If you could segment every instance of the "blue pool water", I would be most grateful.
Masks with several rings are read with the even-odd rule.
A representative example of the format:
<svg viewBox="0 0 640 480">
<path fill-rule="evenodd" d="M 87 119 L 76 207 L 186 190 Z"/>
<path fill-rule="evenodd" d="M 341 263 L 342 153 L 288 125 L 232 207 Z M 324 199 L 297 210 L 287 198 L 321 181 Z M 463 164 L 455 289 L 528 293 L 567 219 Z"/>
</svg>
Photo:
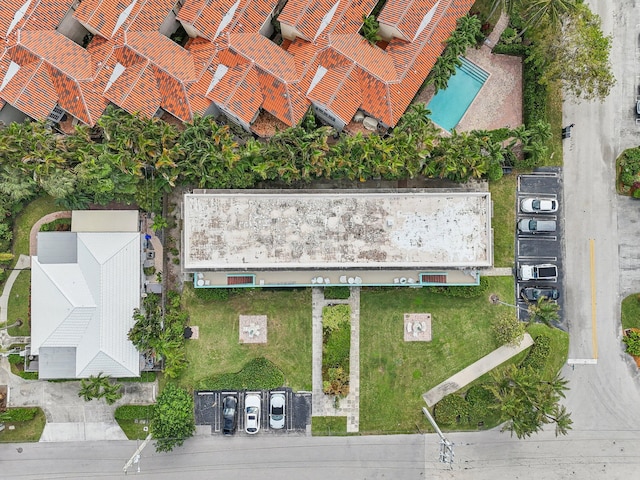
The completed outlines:
<svg viewBox="0 0 640 480">
<path fill-rule="evenodd" d="M 439 91 L 432 99 L 427 106 L 431 113 L 430 117 L 432 121 L 441 127 L 449 131 L 455 128 L 473 101 L 488 77 L 488 73 L 483 70 L 463 57 L 460 57 L 463 65 L 456 69 L 456 73 L 449 80 L 447 88 Z"/>
</svg>

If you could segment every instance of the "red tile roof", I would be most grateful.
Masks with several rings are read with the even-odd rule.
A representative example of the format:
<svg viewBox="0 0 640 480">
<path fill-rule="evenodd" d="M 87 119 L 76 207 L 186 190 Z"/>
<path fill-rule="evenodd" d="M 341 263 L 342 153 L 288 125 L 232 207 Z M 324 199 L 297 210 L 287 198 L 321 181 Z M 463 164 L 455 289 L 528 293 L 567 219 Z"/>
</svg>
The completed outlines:
<svg viewBox="0 0 640 480">
<path fill-rule="evenodd" d="M 359 35 L 363 16 L 370 13 L 378 0 L 289 0 L 279 17 L 280 23 L 295 28 L 301 36 L 278 46 L 258 32 L 268 23 L 278 0 L 187 0 L 177 15 L 180 20 L 196 28 L 203 36 L 188 41 L 184 48 L 158 32 L 176 0 L 83 0 L 74 13 L 75 17 L 99 32 L 85 49 L 54 31 L 74 0 L 34 0 L 6 40 L 8 48 L 0 63 L 0 83 L 4 80 L 11 59 L 22 67 L 0 92 L 0 102 L 8 102 L 35 118 L 46 118 L 56 103 L 83 122 L 93 124 L 110 101 L 129 111 L 151 116 L 161 107 L 182 120 L 189 120 L 197 113 L 204 113 L 212 102 L 249 124 L 262 108 L 288 125 L 297 124 L 314 101 L 348 123 L 359 108 L 390 126 L 395 125 L 413 98 L 444 47 L 444 42 L 456 26 L 456 19 L 468 12 L 473 0 L 389 0 L 379 16 L 380 21 L 397 29 L 403 37 L 390 39 L 384 50 L 370 44 Z M 0 36 L 5 35 L 16 11 L 23 5 L 23 0 L 4 0 L 0 8 Z M 436 12 L 425 27 L 423 19 L 437 3 Z M 125 68 L 117 79 L 112 75 L 118 62 Z M 315 76 L 319 66 L 328 70 L 321 79 Z M 117 18 L 131 6 L 127 19 Z M 336 7 L 330 19 L 326 14 Z"/>
</svg>

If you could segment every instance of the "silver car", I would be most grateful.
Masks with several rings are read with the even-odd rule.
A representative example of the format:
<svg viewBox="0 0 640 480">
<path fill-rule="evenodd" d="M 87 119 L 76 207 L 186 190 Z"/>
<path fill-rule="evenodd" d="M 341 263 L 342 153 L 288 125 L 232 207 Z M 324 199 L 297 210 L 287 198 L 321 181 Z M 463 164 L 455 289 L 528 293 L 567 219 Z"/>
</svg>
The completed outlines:
<svg viewBox="0 0 640 480">
<path fill-rule="evenodd" d="M 259 394 L 250 393 L 245 396 L 245 431 L 249 434 L 256 434 L 260 429 L 260 413 L 261 399 Z"/>
<path fill-rule="evenodd" d="M 518 228 L 519 232 L 524 233 L 548 233 L 556 231 L 556 220 L 541 220 L 530 218 L 523 218 L 518 223 Z"/>
<path fill-rule="evenodd" d="M 271 429 L 280 429 L 284 428 L 285 424 L 285 395 L 281 393 L 272 393 L 270 398 L 269 413 L 269 425 Z"/>
</svg>

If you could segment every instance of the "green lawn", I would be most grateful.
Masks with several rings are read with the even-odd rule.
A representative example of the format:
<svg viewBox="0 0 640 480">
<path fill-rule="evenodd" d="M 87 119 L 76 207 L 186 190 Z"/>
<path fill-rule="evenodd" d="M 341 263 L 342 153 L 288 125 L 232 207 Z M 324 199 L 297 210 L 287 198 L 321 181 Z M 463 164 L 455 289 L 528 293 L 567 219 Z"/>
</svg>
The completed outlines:
<svg viewBox="0 0 640 480">
<path fill-rule="evenodd" d="M 14 227 L 13 248 L 12 250 L 15 256 L 16 262 L 20 254 L 29 255 L 29 250 L 30 232 L 32 227 L 39 219 L 48 214 L 58 211 L 65 210 L 56 205 L 54 198 L 47 196 L 42 196 L 29 203 L 20 213 L 16 219 Z"/>
<path fill-rule="evenodd" d="M 0 433 L 0 443 L 13 443 L 34 442 L 38 442 L 42 434 L 46 421 L 44 412 L 38 408 L 38 412 L 32 420 L 24 422 L 17 422 L 5 421 L 5 430 Z M 14 425 L 16 430 L 9 430 L 9 425 Z"/>
<path fill-rule="evenodd" d="M 622 327 L 623 329 L 634 328 L 640 328 L 640 294 L 634 293 L 623 299 L 621 307 L 621 315 Z"/>
<path fill-rule="evenodd" d="M 11 290 L 8 303 L 8 308 L 7 312 L 9 325 L 18 319 L 21 319 L 23 323 L 20 327 L 13 327 L 8 329 L 8 333 L 13 336 L 26 336 L 30 334 L 29 321 L 29 307 L 30 285 L 30 270 L 20 272 Z"/>
<path fill-rule="evenodd" d="M 332 416 L 328 417 L 321 417 L 312 417 L 312 435 L 317 436 L 342 436 L 347 435 L 346 427 L 347 423 L 347 417 L 336 417 Z"/>
<path fill-rule="evenodd" d="M 494 249 L 494 266 L 499 267 L 514 267 L 515 228 L 516 218 L 515 210 L 516 206 L 515 193 L 516 189 L 517 173 L 504 175 L 499 181 L 490 182 L 489 187 L 493 205 L 493 215 L 492 224 L 494 237 L 493 241 Z"/>
<path fill-rule="evenodd" d="M 547 143 L 548 151 L 548 157 L 544 163 L 547 166 L 563 166 L 563 147 L 561 134 L 563 125 L 562 122 L 562 90 L 560 84 L 556 83 L 551 83 L 547 89 L 547 96 L 546 117 L 551 127 L 552 137 Z"/>
<path fill-rule="evenodd" d="M 493 336 L 491 323 L 497 309 L 509 307 L 490 304 L 488 297 L 493 292 L 504 298 L 513 298 L 513 277 L 489 277 L 489 292 L 477 298 L 455 298 L 429 293 L 424 289 L 363 289 L 361 294 L 360 339 L 361 392 L 360 401 L 360 430 L 365 433 L 416 432 L 418 426 L 422 431 L 429 430 L 430 426 L 421 411 L 424 403 L 420 395 L 490 352 L 498 346 Z M 431 313 L 433 341 L 429 342 L 403 342 L 403 313 Z"/>
<path fill-rule="evenodd" d="M 244 292 L 231 294 L 227 300 L 204 301 L 196 297 L 192 287 L 186 285 L 183 295 L 183 303 L 190 316 L 190 324 L 199 327 L 199 340 L 187 340 L 187 357 L 190 365 L 178 380 L 179 385 L 192 389 L 199 381 L 225 373 L 237 372 L 250 360 L 257 357 L 265 357 L 279 367 L 285 375 L 285 384 L 296 390 L 311 390 L 311 351 L 312 329 L 311 294 L 310 289 L 278 291 L 266 289 L 248 290 Z M 238 318 L 239 314 L 256 315 L 263 314 L 268 316 L 267 344 L 239 344 Z"/>
</svg>

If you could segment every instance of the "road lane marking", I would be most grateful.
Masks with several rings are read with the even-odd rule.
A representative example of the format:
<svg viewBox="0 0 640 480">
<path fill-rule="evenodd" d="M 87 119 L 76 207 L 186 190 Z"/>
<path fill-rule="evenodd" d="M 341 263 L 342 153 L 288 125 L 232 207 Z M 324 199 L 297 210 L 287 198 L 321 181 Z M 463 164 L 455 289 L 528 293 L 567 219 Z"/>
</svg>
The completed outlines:
<svg viewBox="0 0 640 480">
<path fill-rule="evenodd" d="M 596 308 L 596 288 L 595 265 L 595 243 L 594 239 L 590 239 L 590 268 L 591 290 L 592 330 L 592 336 L 593 358 L 597 360 L 598 356 L 597 333 Z"/>
</svg>

